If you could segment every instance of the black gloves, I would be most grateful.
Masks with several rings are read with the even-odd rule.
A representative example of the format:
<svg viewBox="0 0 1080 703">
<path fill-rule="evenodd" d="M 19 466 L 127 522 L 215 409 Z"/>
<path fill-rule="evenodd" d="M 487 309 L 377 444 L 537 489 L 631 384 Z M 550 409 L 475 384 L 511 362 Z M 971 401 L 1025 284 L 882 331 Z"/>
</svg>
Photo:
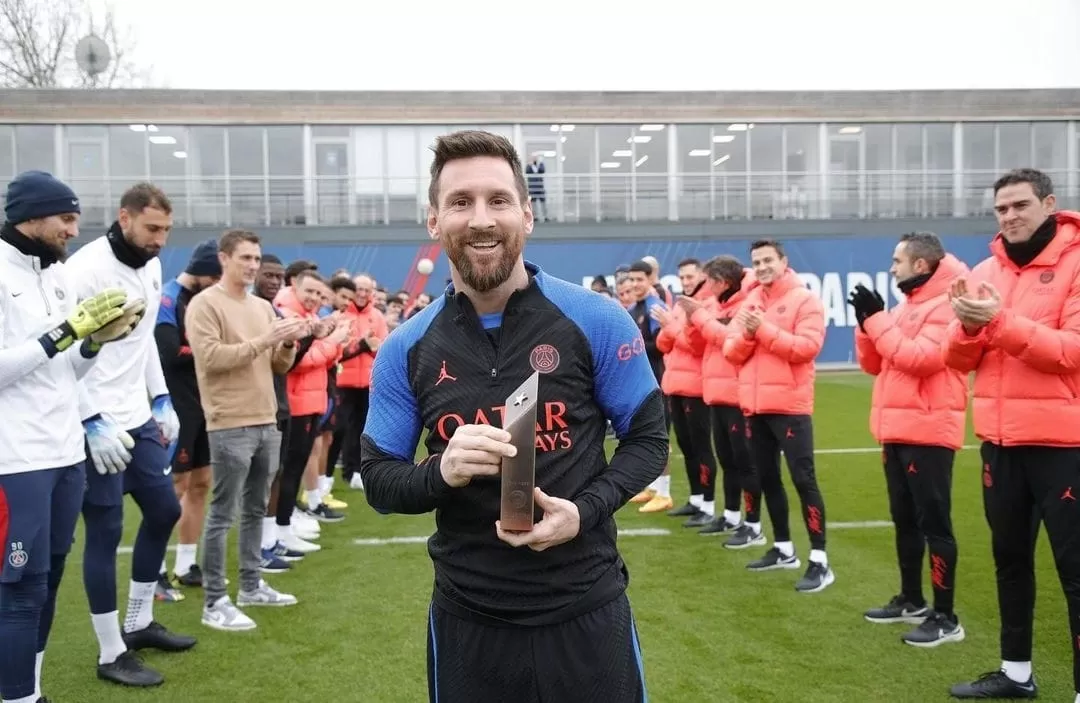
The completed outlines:
<svg viewBox="0 0 1080 703">
<path fill-rule="evenodd" d="M 848 302 L 855 310 L 856 314 L 856 318 L 860 328 L 865 332 L 863 324 L 865 320 L 877 313 L 885 310 L 885 303 L 881 295 L 875 291 L 871 291 L 859 283 L 851 293 Z"/>
</svg>

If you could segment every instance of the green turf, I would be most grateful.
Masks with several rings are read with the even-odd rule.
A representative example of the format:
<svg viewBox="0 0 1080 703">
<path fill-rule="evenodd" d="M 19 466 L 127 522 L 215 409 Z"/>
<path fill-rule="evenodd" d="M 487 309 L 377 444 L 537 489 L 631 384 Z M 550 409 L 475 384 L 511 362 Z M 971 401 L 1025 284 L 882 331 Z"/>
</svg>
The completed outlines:
<svg viewBox="0 0 1080 703">
<path fill-rule="evenodd" d="M 631 574 L 630 594 L 639 625 L 650 698 L 655 703 L 694 701 L 946 701 L 948 686 L 998 666 L 997 609 L 988 531 L 983 517 L 977 454 L 964 450 L 955 465 L 953 516 L 960 552 L 956 607 L 969 636 L 965 642 L 922 651 L 899 643 L 905 626 L 871 625 L 861 618 L 865 608 L 883 603 L 899 589 L 891 528 L 836 529 L 829 532 L 829 555 L 838 581 L 823 593 L 804 596 L 793 591 L 800 572 L 749 573 L 743 565 L 763 549 L 735 552 L 722 549 L 719 541 L 682 530 L 675 518 L 639 515 L 631 505 L 617 515 L 620 528 L 671 527 L 672 535 L 624 537 L 619 544 Z M 189 590 L 186 602 L 154 605 L 158 619 L 174 630 L 199 636 L 197 648 L 185 654 L 148 654 L 145 659 L 166 674 L 164 687 L 140 691 L 122 689 L 95 679 L 96 647 L 81 581 L 81 536 L 69 564 L 45 665 L 45 694 L 57 701 L 311 701 L 416 702 L 426 700 L 425 625 L 433 572 L 423 544 L 356 546 L 353 538 L 428 535 L 433 517 L 379 516 L 366 506 L 361 493 L 339 489 L 337 495 L 351 503 L 345 523 L 323 526 L 322 551 L 305 559 L 292 574 L 266 577 L 276 588 L 296 594 L 301 604 L 285 609 L 251 609 L 259 629 L 248 633 L 219 633 L 200 625 L 200 592 Z M 871 453 L 819 455 L 817 465 L 830 523 L 889 519 L 879 456 Z M 1039 607 L 1036 622 L 1035 665 L 1042 700 L 1072 700 L 1071 661 L 1063 597 L 1044 536 L 1038 556 Z M 870 383 L 857 373 L 819 376 L 816 421 L 817 448 L 873 448 L 867 428 Z M 794 492 L 789 489 L 796 545 L 804 562 L 808 547 Z M 130 555 L 119 557 L 121 613 L 126 602 Z M 676 500 L 686 498 L 686 480 L 676 458 L 673 468 Z M 124 544 L 132 544 L 137 521 L 128 518 Z"/>
</svg>

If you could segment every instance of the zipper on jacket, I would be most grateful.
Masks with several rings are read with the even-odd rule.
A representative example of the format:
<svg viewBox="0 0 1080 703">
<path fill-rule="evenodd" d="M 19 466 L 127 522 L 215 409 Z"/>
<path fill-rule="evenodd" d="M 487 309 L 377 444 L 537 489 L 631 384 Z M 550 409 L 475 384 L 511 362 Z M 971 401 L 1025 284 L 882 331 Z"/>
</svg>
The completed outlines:
<svg viewBox="0 0 1080 703">
<path fill-rule="evenodd" d="M 35 259 L 33 266 L 38 282 L 38 288 L 46 308 L 47 314 L 51 316 L 51 305 L 45 292 L 43 284 L 43 279 L 40 267 L 40 263 Z"/>
</svg>

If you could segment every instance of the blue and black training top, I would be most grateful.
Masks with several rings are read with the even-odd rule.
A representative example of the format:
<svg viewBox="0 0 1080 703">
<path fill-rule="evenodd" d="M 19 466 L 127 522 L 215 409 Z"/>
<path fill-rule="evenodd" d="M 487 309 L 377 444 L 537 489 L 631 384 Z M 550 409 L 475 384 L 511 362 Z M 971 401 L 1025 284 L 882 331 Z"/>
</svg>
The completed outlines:
<svg viewBox="0 0 1080 703">
<path fill-rule="evenodd" d="M 362 476 L 368 501 L 379 511 L 416 514 L 435 510 L 437 530 L 427 544 L 435 567 L 435 603 L 464 617 L 532 626 L 561 622 L 605 604 L 624 592 L 629 578 L 616 547 L 616 529 L 612 514 L 661 473 L 668 457 L 668 441 L 661 395 L 635 322 L 615 300 L 546 274 L 527 262 L 530 284 L 510 297 L 503 314 L 478 315 L 466 296 L 451 289 L 392 333 L 380 349 L 373 368 L 369 411 L 362 441 Z M 580 534 L 572 541 L 540 552 L 509 546 L 497 538 L 495 524 L 500 514 L 499 477 L 479 478 L 456 490 L 444 484 L 438 461 L 455 429 L 465 423 L 500 426 L 503 401 L 536 370 L 541 372 L 537 408 L 536 483 L 546 494 L 575 501 L 581 514 Z M 620 442 L 609 464 L 603 444 L 609 419 Z M 418 442 L 424 429 L 429 457 L 418 465 L 413 462 Z"/>
</svg>

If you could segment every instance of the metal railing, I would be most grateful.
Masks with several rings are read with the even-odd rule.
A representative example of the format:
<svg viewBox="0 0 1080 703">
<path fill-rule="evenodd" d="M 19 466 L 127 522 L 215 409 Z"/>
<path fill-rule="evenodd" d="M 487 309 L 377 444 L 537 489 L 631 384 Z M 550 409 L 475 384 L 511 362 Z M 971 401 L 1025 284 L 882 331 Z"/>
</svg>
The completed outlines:
<svg viewBox="0 0 1080 703">
<path fill-rule="evenodd" d="M 954 172 L 950 171 L 836 171 L 801 173 L 740 172 L 629 174 L 612 173 L 548 174 L 544 177 L 545 202 L 533 204 L 538 218 L 560 222 L 759 220 L 991 216 L 993 182 L 1001 174 L 987 171 Z M 425 222 L 428 179 L 370 179 L 339 177 L 265 177 L 198 177 L 153 179 L 171 197 L 177 226 L 373 226 Z M 120 195 L 135 179 L 72 179 L 68 181 L 80 196 L 85 225 L 107 224 L 113 220 Z M 1080 208 L 1080 172 L 1051 171 L 1060 207 Z"/>
</svg>

